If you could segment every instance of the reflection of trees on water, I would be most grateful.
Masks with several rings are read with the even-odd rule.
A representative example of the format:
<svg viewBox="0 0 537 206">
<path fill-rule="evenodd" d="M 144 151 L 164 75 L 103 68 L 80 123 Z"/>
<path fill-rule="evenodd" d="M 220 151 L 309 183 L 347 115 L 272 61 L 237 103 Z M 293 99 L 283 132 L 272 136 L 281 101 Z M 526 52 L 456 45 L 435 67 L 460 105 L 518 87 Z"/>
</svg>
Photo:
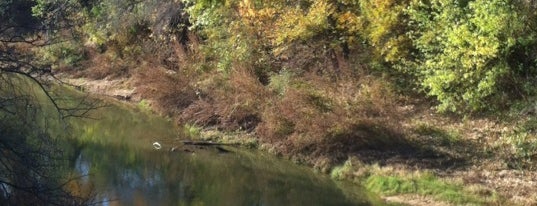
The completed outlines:
<svg viewBox="0 0 537 206">
<path fill-rule="evenodd" d="M 33 47 L 48 45 L 50 42 L 39 33 L 55 30 L 55 25 L 48 24 L 44 26 L 45 19 L 41 19 L 32 15 L 32 8 L 36 1 L 26 0 L 18 0 L 16 1 L 1 1 L 0 6 L 0 165 L 0 204 L 5 205 L 82 205 L 87 203 L 87 198 L 80 198 L 67 187 L 72 183 L 62 176 L 64 169 L 63 153 L 56 140 L 51 137 L 51 132 L 59 123 L 47 117 L 63 118 L 69 116 L 78 116 L 89 110 L 82 107 L 64 107 L 47 87 L 44 80 L 50 77 L 50 66 L 42 65 L 34 59 L 31 53 Z M 53 13 L 59 22 L 66 23 L 66 21 L 62 21 L 61 11 Z M 52 106 L 55 110 L 48 110 L 42 100 L 48 100 L 47 105 Z"/>
<path fill-rule="evenodd" d="M 42 103 L 39 95 L 34 90 L 36 86 L 22 76 L 0 72 L 0 203 L 8 205 L 83 205 L 88 203 L 89 198 L 84 198 L 80 196 L 71 188 L 72 182 L 66 178 L 68 171 L 66 165 L 68 158 L 64 158 L 65 152 L 57 139 L 51 137 L 51 131 L 56 130 L 61 125 L 56 114 L 53 119 L 48 116 L 57 113 L 49 111 Z"/>
<path fill-rule="evenodd" d="M 330 180 L 317 177 L 309 173 L 307 169 L 294 167 L 289 163 L 283 163 L 278 160 L 239 153 L 220 154 L 209 149 L 197 151 L 193 154 L 177 152 L 171 153 L 160 150 L 131 148 L 107 144 L 87 144 L 81 155 L 76 168 L 84 168 L 84 170 L 76 169 L 81 174 L 86 172 L 85 168 L 89 167 L 90 178 L 96 189 L 106 195 L 102 197 L 119 201 L 118 205 L 354 205 L 367 204 L 367 199 L 362 202 L 353 202 L 345 197 Z"/>
<path fill-rule="evenodd" d="M 87 202 L 84 198 L 77 197 L 65 188 L 63 184 L 67 182 L 62 174 L 62 166 L 64 162 L 62 159 L 62 151 L 57 149 L 57 143 L 44 133 L 40 133 L 38 128 L 27 125 L 14 124 L 13 122 L 6 123 L 7 118 L 4 115 L 0 120 L 0 132 L 1 136 L 0 145 L 0 202 L 10 205 L 81 205 Z"/>
</svg>

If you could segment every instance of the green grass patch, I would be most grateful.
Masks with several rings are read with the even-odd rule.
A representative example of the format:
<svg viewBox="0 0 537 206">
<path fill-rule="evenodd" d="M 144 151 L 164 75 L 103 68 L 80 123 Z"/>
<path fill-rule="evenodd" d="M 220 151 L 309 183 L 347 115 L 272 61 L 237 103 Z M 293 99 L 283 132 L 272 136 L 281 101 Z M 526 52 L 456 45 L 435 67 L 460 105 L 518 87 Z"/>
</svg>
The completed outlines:
<svg viewBox="0 0 537 206">
<path fill-rule="evenodd" d="M 341 180 L 346 180 L 344 179 L 351 180 L 357 182 L 358 182 L 364 177 L 368 175 L 369 171 L 369 167 L 364 165 L 364 164 L 357 160 L 352 158 L 348 160 L 343 164 L 344 165 L 334 167 L 331 172 L 330 175 L 332 179 Z"/>
<path fill-rule="evenodd" d="M 377 165 L 372 165 L 366 164 L 355 158 L 350 158 L 342 165 L 334 167 L 330 174 L 333 179 L 340 180 L 349 180 L 362 185 L 371 192 L 383 196 L 388 196 L 408 194 L 414 194 L 429 197 L 439 201 L 448 202 L 457 205 L 483 205 L 498 204 L 501 200 L 497 193 L 491 189 L 478 185 L 471 185 L 465 186 L 460 182 L 453 180 L 448 180 L 440 178 L 430 171 L 411 171 L 389 167 L 381 167 Z"/>
<path fill-rule="evenodd" d="M 405 177 L 397 175 L 386 175 L 374 174 L 367 177 L 363 183 L 366 188 L 371 191 L 383 195 L 413 194 L 417 194 L 426 196 L 430 196 L 438 200 L 445 201 L 459 205 L 463 204 L 466 205 L 485 205 L 491 202 L 490 200 L 496 199 L 494 194 L 486 195 L 490 197 L 483 197 L 465 190 L 463 186 L 455 183 L 449 183 L 446 181 L 438 178 L 430 173 L 424 173 L 419 175 L 409 177 Z"/>
</svg>

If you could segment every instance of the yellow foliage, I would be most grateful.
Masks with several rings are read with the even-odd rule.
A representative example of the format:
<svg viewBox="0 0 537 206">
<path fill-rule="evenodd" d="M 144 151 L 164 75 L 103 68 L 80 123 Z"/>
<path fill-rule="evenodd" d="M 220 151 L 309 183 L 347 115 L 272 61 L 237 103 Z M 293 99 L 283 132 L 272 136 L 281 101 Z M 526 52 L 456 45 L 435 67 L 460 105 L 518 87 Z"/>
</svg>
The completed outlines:
<svg viewBox="0 0 537 206">
<path fill-rule="evenodd" d="M 347 43 L 352 44 L 356 43 L 356 40 L 359 35 L 360 31 L 364 28 L 364 21 L 362 17 L 354 13 L 349 11 L 346 11 L 340 14 L 336 14 L 337 16 L 337 20 L 336 29 L 348 38 L 346 39 Z"/>
<path fill-rule="evenodd" d="M 360 17 L 355 14 L 350 12 L 351 11 L 347 11 L 342 14 L 338 15 L 337 22 L 337 26 L 336 24 L 337 29 L 342 30 L 348 33 L 354 34 L 357 33 L 363 28 L 364 24 L 362 17 Z"/>
<path fill-rule="evenodd" d="M 276 27 L 271 36 L 273 46 L 278 47 L 299 40 L 304 40 L 309 39 L 318 34 L 323 32 L 330 27 L 328 20 L 330 15 L 334 13 L 334 7 L 329 3 L 323 0 L 318 1 L 314 1 L 306 13 L 299 8 L 290 8 L 283 13 L 276 23 Z"/>
<path fill-rule="evenodd" d="M 407 41 L 402 30 L 405 26 L 405 22 L 401 21 L 400 17 L 403 13 L 407 3 L 407 1 L 388 0 L 376 0 L 372 1 L 360 1 L 360 5 L 362 13 L 362 17 L 367 24 L 363 31 L 363 35 L 367 37 L 368 40 L 384 58 L 387 62 L 393 62 L 398 61 L 400 57 L 405 56 L 405 49 L 402 49 Z"/>
</svg>

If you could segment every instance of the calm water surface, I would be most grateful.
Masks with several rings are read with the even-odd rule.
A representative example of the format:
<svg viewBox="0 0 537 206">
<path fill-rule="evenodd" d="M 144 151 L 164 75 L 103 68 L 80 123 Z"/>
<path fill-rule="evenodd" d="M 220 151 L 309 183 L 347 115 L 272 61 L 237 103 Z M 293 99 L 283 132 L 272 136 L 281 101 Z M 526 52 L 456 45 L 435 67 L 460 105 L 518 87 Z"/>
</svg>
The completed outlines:
<svg viewBox="0 0 537 206">
<path fill-rule="evenodd" d="M 96 119 L 74 119 L 72 128 L 77 139 L 70 142 L 72 152 L 70 166 L 75 176 L 83 176 L 79 182 L 80 188 L 91 188 L 97 192 L 97 200 L 102 202 L 97 205 L 228 205 L 232 206 L 251 205 L 269 206 L 296 205 L 377 205 L 381 203 L 374 202 L 357 187 L 335 182 L 323 175 L 313 173 L 311 169 L 296 165 L 288 161 L 279 159 L 263 153 L 230 147 L 224 147 L 229 152 L 223 152 L 213 147 L 187 147 L 181 145 L 177 130 L 170 121 L 132 108 L 128 109 L 123 106 L 113 105 L 94 111 L 90 116 Z M 164 147 L 158 151 L 152 145 L 157 140 Z M 169 148 L 179 147 L 178 151 L 170 152 Z"/>
</svg>

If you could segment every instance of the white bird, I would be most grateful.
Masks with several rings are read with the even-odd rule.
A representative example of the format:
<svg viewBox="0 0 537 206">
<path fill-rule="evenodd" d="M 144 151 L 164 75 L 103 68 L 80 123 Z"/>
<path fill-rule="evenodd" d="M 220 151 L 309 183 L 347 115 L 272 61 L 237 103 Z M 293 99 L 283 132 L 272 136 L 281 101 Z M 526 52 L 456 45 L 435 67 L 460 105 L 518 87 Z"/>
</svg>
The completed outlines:
<svg viewBox="0 0 537 206">
<path fill-rule="evenodd" d="M 156 150 L 158 150 L 162 148 L 161 144 L 159 142 L 155 142 L 152 144 Z"/>
</svg>

